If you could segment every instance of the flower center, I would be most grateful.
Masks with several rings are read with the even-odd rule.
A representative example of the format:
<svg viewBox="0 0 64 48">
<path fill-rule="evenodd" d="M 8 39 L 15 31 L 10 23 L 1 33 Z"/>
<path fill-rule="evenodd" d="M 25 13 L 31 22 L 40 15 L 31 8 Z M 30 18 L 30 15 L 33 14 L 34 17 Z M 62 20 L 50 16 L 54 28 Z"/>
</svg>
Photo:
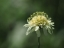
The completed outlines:
<svg viewBox="0 0 64 48">
<path fill-rule="evenodd" d="M 39 16 L 34 16 L 29 22 L 30 25 L 47 25 L 48 23 L 47 18 L 45 16 L 37 15 Z"/>
</svg>

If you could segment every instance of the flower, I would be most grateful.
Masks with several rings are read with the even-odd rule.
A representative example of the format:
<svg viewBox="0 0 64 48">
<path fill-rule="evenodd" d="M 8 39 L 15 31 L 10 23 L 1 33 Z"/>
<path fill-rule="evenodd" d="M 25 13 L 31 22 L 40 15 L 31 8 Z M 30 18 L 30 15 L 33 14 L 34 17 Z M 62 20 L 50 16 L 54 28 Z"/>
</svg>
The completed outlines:
<svg viewBox="0 0 64 48">
<path fill-rule="evenodd" d="M 54 29 L 53 25 L 54 27 L 54 22 L 51 21 L 51 17 L 50 19 L 47 14 L 43 12 L 36 12 L 32 14 L 27 20 L 28 24 L 23 25 L 26 27 L 28 27 L 26 34 L 27 35 L 32 32 L 35 31 L 37 31 L 35 32 L 39 35 L 37 36 L 40 36 L 40 34 L 39 31 L 40 33 L 39 29 L 42 28 L 44 29 L 42 30 L 47 30 L 51 35 L 51 30 Z"/>
</svg>

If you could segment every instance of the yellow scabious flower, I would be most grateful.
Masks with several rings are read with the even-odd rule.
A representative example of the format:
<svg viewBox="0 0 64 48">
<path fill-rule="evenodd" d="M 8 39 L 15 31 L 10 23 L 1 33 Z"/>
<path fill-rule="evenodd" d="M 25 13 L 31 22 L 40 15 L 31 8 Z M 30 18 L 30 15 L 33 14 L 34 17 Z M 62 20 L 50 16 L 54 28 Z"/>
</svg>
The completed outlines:
<svg viewBox="0 0 64 48">
<path fill-rule="evenodd" d="M 37 31 L 39 31 L 40 26 L 42 28 L 45 29 L 49 31 L 49 33 L 52 33 L 50 32 L 50 29 L 53 29 L 53 26 L 54 26 L 54 22 L 51 21 L 51 18 L 48 18 L 48 15 L 45 13 L 44 12 L 37 12 L 32 14 L 27 20 L 27 22 L 29 23 L 24 25 L 25 27 L 29 27 L 26 34 L 28 35 L 30 32 L 33 32 L 31 30 L 33 30 L 34 31 L 34 29 L 38 35 Z M 40 34 L 40 33 L 39 33 Z M 40 36 L 40 35 L 39 36 Z"/>
</svg>

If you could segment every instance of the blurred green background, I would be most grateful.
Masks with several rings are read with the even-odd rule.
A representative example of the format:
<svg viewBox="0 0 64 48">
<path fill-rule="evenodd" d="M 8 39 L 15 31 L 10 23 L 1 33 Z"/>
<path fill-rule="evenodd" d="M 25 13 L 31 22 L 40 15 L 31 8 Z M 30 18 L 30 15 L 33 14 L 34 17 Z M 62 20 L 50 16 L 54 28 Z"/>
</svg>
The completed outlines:
<svg viewBox="0 0 64 48">
<path fill-rule="evenodd" d="M 42 32 L 40 40 L 41 44 L 41 46 L 40 44 L 41 48 L 64 48 L 64 0 L 0 0 L 0 48 L 37 48 L 38 45 L 36 33 L 34 32 L 27 36 L 25 35 L 27 28 L 26 28 L 22 26 L 28 22 L 26 21 L 29 16 L 33 13 L 37 11 L 43 11 L 49 15 L 49 18 L 50 16 L 55 23 L 55 27 L 54 25 L 55 29 L 53 35 L 48 35 L 50 34 L 46 35 L 45 36 Z"/>
</svg>

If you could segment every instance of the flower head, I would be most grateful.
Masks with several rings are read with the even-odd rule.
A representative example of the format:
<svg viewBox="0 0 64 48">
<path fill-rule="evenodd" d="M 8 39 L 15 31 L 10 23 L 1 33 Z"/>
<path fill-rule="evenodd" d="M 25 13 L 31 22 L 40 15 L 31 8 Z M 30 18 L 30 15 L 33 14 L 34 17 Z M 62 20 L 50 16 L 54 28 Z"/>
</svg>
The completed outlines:
<svg viewBox="0 0 64 48">
<path fill-rule="evenodd" d="M 26 27 L 28 27 L 28 29 L 26 33 L 26 35 L 27 35 L 32 32 L 35 31 L 37 32 L 41 26 L 41 28 L 46 28 L 44 29 L 48 30 L 49 33 L 51 33 L 50 30 L 54 29 L 53 26 L 54 26 L 54 22 L 51 21 L 51 18 L 48 18 L 48 15 L 46 13 L 42 12 L 35 12 L 37 13 L 33 13 L 27 20 L 28 24 L 23 25 Z"/>
</svg>

